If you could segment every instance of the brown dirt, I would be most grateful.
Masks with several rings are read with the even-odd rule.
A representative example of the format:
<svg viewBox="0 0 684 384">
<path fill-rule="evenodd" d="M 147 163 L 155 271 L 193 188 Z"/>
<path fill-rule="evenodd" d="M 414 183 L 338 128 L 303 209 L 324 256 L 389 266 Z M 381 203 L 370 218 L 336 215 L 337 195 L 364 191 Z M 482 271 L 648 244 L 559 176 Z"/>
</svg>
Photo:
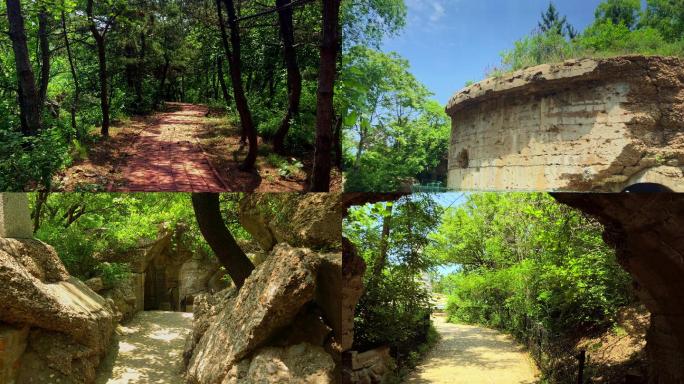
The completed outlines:
<svg viewBox="0 0 684 384">
<path fill-rule="evenodd" d="M 182 355 L 186 337 L 192 330 L 192 314 L 180 312 L 148 311 L 138 313 L 127 325 L 120 325 L 117 330 L 118 341 L 100 367 L 95 384 L 122 384 L 149 383 L 180 384 L 185 382 L 182 376 Z"/>
<path fill-rule="evenodd" d="M 110 138 L 91 145 L 84 159 L 77 159 L 72 166 L 56 175 L 53 189 L 64 191 L 82 190 L 139 191 L 187 191 L 285 192 L 304 191 L 307 186 L 308 174 L 312 166 L 313 152 L 300 155 L 300 160 L 288 156 L 288 162 L 300 161 L 303 165 L 301 170 L 294 169 L 290 175 L 281 175 L 279 168 L 267 160 L 271 150 L 270 145 L 259 140 L 260 147 L 255 172 L 242 172 L 239 167 L 247 152 L 247 147 L 239 142 L 239 129 L 227 123 L 223 116 L 218 117 L 203 106 L 180 103 L 167 103 L 164 111 L 145 117 L 134 117 L 130 121 L 110 128 Z M 331 191 L 340 191 L 342 187 L 342 175 L 337 169 L 332 174 Z"/>
<path fill-rule="evenodd" d="M 468 325 L 447 323 L 445 316 L 438 315 L 433 317 L 434 325 L 442 338 L 428 354 L 425 359 L 407 379 L 405 383 L 414 384 L 441 383 L 448 384 L 483 384 L 487 383 L 530 384 L 538 382 L 538 371 L 532 360 L 524 350 L 508 336 L 491 329 Z"/>
</svg>

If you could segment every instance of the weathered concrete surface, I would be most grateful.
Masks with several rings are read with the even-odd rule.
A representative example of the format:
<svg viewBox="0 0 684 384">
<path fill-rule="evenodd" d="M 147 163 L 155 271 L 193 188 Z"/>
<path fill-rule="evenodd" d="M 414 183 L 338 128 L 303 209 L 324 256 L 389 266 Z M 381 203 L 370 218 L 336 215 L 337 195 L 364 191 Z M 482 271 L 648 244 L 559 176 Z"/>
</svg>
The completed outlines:
<svg viewBox="0 0 684 384">
<path fill-rule="evenodd" d="M 341 239 L 341 222 L 343 207 L 340 194 L 332 193 L 313 193 L 304 195 L 298 194 L 250 194 L 241 200 L 239 217 L 241 225 L 246 229 L 265 251 L 269 251 L 277 244 L 283 242 L 293 246 L 315 249 L 329 249 L 339 247 Z M 278 205 L 275 209 L 271 205 Z"/>
<path fill-rule="evenodd" d="M 575 60 L 533 67 L 495 78 L 490 78 L 461 90 L 451 98 L 446 109 L 452 120 L 452 134 L 449 158 L 448 188 L 466 190 L 620 191 L 636 183 L 657 183 L 677 191 L 684 191 L 684 61 L 677 58 L 632 56 L 593 60 Z"/>
<path fill-rule="evenodd" d="M 684 230 L 684 194 L 554 194 L 556 200 L 579 209 L 597 218 L 605 227 L 603 235 L 605 242 L 615 247 L 619 263 L 628 271 L 635 280 L 640 299 L 651 313 L 651 327 L 647 334 L 647 350 L 650 372 L 649 383 L 684 383 Z"/>
<path fill-rule="evenodd" d="M 58 382 L 69 383 L 91 383 L 95 377 L 95 370 L 107 350 L 115 325 L 114 315 L 108 303 L 79 280 L 68 275 L 53 248 L 37 240 L 0 238 L 0 329 L 6 326 L 22 330 L 7 339 L 13 339 L 12 346 L 7 352 L 0 348 L 0 361 L 12 361 L 11 372 L 0 366 L 0 376 L 14 376 L 6 382 L 27 383 Z"/>
<path fill-rule="evenodd" d="M 0 193 L 0 238 L 33 238 L 33 229 L 30 217 L 27 194 L 23 193 L 6 193 Z"/>
</svg>

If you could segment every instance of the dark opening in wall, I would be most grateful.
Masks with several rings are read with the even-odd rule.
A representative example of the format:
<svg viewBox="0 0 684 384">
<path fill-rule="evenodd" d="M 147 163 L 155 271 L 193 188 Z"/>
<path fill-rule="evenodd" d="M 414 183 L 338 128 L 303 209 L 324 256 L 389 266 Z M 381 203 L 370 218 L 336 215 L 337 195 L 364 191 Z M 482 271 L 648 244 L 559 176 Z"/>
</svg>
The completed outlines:
<svg viewBox="0 0 684 384">
<path fill-rule="evenodd" d="M 469 160 L 468 153 L 467 149 L 462 149 L 459 153 L 456 158 L 457 164 L 460 168 L 467 168 L 468 166 Z"/>
<path fill-rule="evenodd" d="M 663 185 L 655 183 L 637 183 L 624 188 L 622 192 L 631 193 L 656 193 L 669 192 L 673 192 L 671 189 Z"/>
</svg>

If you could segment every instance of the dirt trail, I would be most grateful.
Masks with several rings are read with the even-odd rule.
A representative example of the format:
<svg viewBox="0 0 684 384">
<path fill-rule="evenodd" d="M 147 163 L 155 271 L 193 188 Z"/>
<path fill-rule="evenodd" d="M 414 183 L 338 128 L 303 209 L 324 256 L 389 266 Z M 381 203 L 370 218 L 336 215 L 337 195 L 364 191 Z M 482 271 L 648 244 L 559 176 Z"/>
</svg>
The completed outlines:
<svg viewBox="0 0 684 384">
<path fill-rule="evenodd" d="M 225 191 L 226 188 L 216 174 L 199 144 L 198 134 L 203 124 L 203 120 L 207 113 L 207 108 L 203 106 L 183 103 L 167 103 L 171 111 L 157 114 L 150 124 L 144 126 L 140 131 L 132 147 L 128 150 L 126 159 L 122 165 L 122 173 L 125 184 L 121 187 L 109 187 L 116 191 L 161 191 L 214 192 Z"/>
<path fill-rule="evenodd" d="M 180 312 L 147 311 L 138 313 L 128 324 L 119 326 L 117 330 L 117 339 L 113 349 L 102 364 L 95 384 L 125 384 L 148 383 L 179 384 L 184 383 L 181 373 L 182 365 L 182 355 L 186 336 L 192 331 L 192 314 Z"/>
<path fill-rule="evenodd" d="M 442 338 L 416 370 L 406 381 L 406 383 L 417 384 L 429 383 L 472 384 L 529 384 L 537 382 L 538 371 L 531 359 L 524 350 L 509 337 L 494 330 L 475 326 L 447 323 L 445 316 L 435 316 L 434 325 Z"/>
</svg>

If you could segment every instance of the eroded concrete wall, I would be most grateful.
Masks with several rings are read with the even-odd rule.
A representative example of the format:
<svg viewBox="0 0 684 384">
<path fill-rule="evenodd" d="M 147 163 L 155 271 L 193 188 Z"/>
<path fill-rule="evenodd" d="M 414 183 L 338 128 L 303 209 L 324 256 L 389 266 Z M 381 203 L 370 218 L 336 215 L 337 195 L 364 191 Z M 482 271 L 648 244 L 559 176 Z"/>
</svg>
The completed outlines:
<svg viewBox="0 0 684 384">
<path fill-rule="evenodd" d="M 448 187 L 455 189 L 482 190 L 499 190 L 620 191 L 633 184 L 649 182 L 661 184 L 673 190 L 684 191 L 684 61 L 674 58 L 632 56 L 598 60 L 574 60 L 558 64 L 533 67 L 501 77 L 488 79 L 464 89 L 452 97 L 446 109 L 452 120 L 452 133 L 449 158 Z"/>
</svg>

